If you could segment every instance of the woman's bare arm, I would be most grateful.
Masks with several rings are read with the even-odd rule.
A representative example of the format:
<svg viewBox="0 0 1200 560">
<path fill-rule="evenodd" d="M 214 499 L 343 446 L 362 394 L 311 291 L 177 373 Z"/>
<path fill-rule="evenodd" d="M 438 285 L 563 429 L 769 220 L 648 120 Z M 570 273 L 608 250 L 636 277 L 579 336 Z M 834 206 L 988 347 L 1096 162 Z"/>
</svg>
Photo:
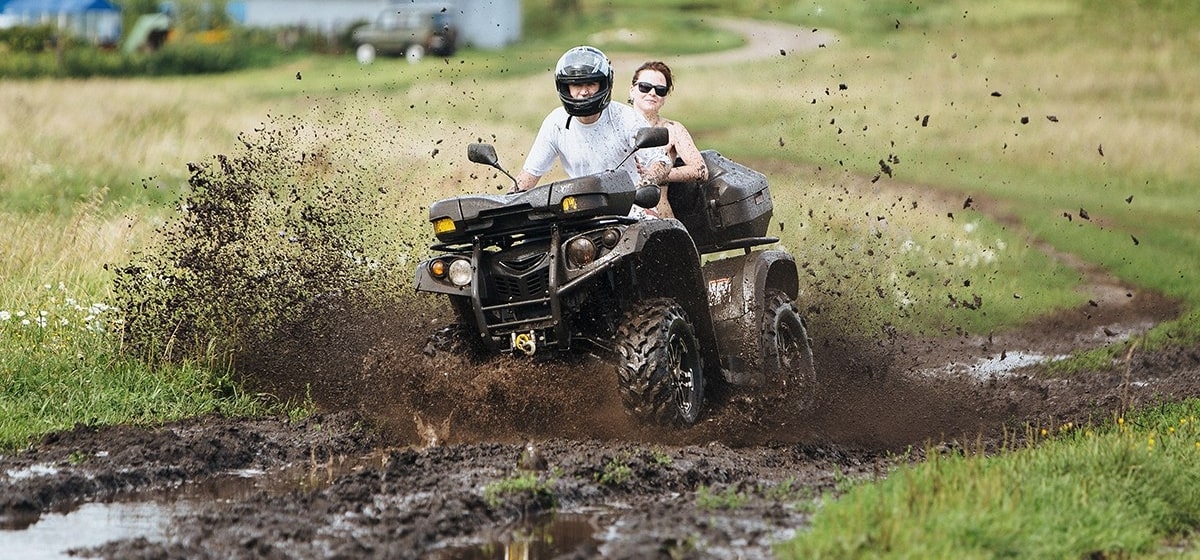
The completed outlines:
<svg viewBox="0 0 1200 560">
<path fill-rule="evenodd" d="M 671 168 L 667 179 L 671 182 L 706 181 L 708 177 L 708 171 L 703 159 L 691 135 L 681 123 L 674 121 L 669 121 L 668 127 L 672 137 L 673 147 L 678 157 L 684 162 L 684 166 Z"/>
</svg>

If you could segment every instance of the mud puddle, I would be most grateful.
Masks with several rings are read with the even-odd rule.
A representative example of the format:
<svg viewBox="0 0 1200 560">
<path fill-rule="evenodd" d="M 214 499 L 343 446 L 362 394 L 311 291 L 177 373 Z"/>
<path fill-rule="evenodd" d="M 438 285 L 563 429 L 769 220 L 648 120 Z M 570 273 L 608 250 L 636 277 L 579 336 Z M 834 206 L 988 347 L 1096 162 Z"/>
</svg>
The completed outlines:
<svg viewBox="0 0 1200 560">
<path fill-rule="evenodd" d="M 171 517 L 190 509 L 189 505 L 181 502 L 171 503 L 138 502 L 134 503 L 87 504 L 67 513 L 51 513 L 26 519 L 26 528 L 0 530 L 0 548 L 12 557 L 30 560 L 72 558 L 68 550 L 98 546 L 112 540 L 142 538 L 153 543 L 167 540 Z"/>
<path fill-rule="evenodd" d="M 1046 364 L 1067 358 L 1067 355 L 1048 355 L 1035 352 L 1016 351 L 1014 352 L 1004 352 L 992 357 L 981 358 L 971 363 L 951 363 L 944 366 L 923 371 L 922 374 L 927 377 L 935 377 L 942 376 L 959 377 L 966 376 L 981 381 L 1015 375 L 1018 370 L 1029 367 Z"/>
<path fill-rule="evenodd" d="M 176 521 L 196 514 L 207 504 L 241 502 L 256 494 L 281 496 L 294 492 L 313 492 L 329 486 L 338 477 L 360 470 L 370 464 L 381 464 L 383 451 L 356 458 L 342 458 L 285 467 L 269 471 L 255 468 L 233 469 L 205 480 L 180 484 L 166 488 L 129 493 L 112 502 L 94 502 L 43 513 L 9 514 L 0 517 L 0 549 L 11 557 L 29 560 L 75 558 L 72 552 L 100 546 L 113 541 L 139 539 L 152 543 L 169 542 L 173 536 Z M 26 468 L 6 472 L 10 480 L 32 479 L 57 476 L 61 470 L 51 465 L 36 464 Z"/>
<path fill-rule="evenodd" d="M 486 538 L 485 542 L 469 543 L 447 542 L 444 549 L 432 551 L 428 557 L 432 560 L 487 560 L 516 558 L 530 560 L 546 560 L 581 551 L 596 552 L 601 543 L 596 537 L 601 528 L 597 515 L 584 513 L 548 513 L 540 516 L 517 527 L 509 529 L 496 536 Z"/>
</svg>

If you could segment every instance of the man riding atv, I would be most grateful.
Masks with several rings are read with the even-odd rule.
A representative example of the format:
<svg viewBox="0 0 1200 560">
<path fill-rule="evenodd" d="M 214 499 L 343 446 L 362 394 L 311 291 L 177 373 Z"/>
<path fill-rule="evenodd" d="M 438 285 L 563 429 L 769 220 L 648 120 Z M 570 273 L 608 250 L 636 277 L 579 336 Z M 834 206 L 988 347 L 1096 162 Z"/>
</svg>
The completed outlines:
<svg viewBox="0 0 1200 560">
<path fill-rule="evenodd" d="M 678 219 L 640 220 L 637 212 L 659 202 L 658 180 L 665 177 L 666 128 L 637 128 L 641 117 L 633 113 L 629 130 L 622 125 L 623 104 L 609 105 L 613 74 L 606 58 L 591 47 L 579 47 L 564 54 L 555 70 L 562 106 L 547 117 L 511 194 L 457 196 L 432 203 L 429 215 L 437 241 L 431 248 L 439 254 L 417 266 L 416 290 L 446 295 L 454 314 L 454 322 L 434 335 L 432 347 L 480 356 L 502 353 L 533 355 L 588 350 L 616 364 L 616 380 L 625 410 L 641 420 L 664 425 L 687 426 L 699 420 L 709 382 L 767 386 L 781 390 L 783 407 L 800 408 L 810 405 L 816 380 L 809 337 L 795 301 L 799 294 L 797 268 L 791 255 L 781 250 L 752 250 L 779 240 L 765 235 L 773 209 L 765 176 L 708 150 L 703 153 L 710 177 L 702 184 L 678 184 L 668 190 Z M 468 150 L 469 160 L 501 170 L 493 146 L 473 143 Z M 535 187 L 556 156 L 571 178 Z M 581 136 L 607 130 L 613 148 L 588 148 L 575 143 Z M 637 153 L 655 177 L 643 182 L 630 158 Z M 701 255 L 741 252 L 702 263 Z"/>
<path fill-rule="evenodd" d="M 614 75 L 609 59 L 599 50 L 589 46 L 579 46 L 569 50 L 560 57 L 555 69 L 555 83 L 562 106 L 554 110 L 544 119 L 521 172 L 515 178 L 515 192 L 527 190 L 535 186 L 543 175 L 550 171 L 555 159 L 560 159 L 564 170 L 570 178 L 590 175 L 621 166 L 638 182 L 654 184 L 665 178 L 670 169 L 669 161 L 662 149 L 650 149 L 638 154 L 638 158 L 649 171 L 646 177 L 639 178 L 636 161 L 628 158 L 634 137 L 644 123 L 635 110 L 624 104 L 610 104 Z"/>
</svg>

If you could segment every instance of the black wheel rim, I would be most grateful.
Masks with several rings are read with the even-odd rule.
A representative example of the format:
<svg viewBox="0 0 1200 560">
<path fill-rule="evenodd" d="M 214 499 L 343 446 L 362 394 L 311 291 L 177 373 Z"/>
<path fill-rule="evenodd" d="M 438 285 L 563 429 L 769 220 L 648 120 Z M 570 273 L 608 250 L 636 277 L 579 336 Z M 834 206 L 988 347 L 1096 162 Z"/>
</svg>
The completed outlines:
<svg viewBox="0 0 1200 560">
<path fill-rule="evenodd" d="M 687 419 L 692 418 L 698 404 L 695 393 L 694 364 L 695 360 L 691 349 L 683 336 L 672 335 L 669 342 L 667 355 L 669 371 L 673 382 L 675 403 L 682 416 Z"/>
<path fill-rule="evenodd" d="M 795 375 L 797 369 L 801 364 L 801 338 L 804 334 L 796 323 L 789 321 L 782 321 L 778 329 L 777 342 L 779 350 L 778 358 L 782 370 L 789 375 Z"/>
</svg>

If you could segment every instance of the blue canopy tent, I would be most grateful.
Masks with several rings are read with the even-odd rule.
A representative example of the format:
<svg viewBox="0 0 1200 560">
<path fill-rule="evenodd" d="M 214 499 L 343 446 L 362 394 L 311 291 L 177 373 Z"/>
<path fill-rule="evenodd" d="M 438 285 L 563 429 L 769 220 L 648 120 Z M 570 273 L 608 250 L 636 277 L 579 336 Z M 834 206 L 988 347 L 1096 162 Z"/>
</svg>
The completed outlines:
<svg viewBox="0 0 1200 560">
<path fill-rule="evenodd" d="M 107 0 L 0 0 L 0 14 L 4 15 L 6 21 L 16 25 L 28 25 L 51 24 L 80 38 L 102 45 L 114 45 L 118 41 L 121 31 L 121 9 Z"/>
</svg>

